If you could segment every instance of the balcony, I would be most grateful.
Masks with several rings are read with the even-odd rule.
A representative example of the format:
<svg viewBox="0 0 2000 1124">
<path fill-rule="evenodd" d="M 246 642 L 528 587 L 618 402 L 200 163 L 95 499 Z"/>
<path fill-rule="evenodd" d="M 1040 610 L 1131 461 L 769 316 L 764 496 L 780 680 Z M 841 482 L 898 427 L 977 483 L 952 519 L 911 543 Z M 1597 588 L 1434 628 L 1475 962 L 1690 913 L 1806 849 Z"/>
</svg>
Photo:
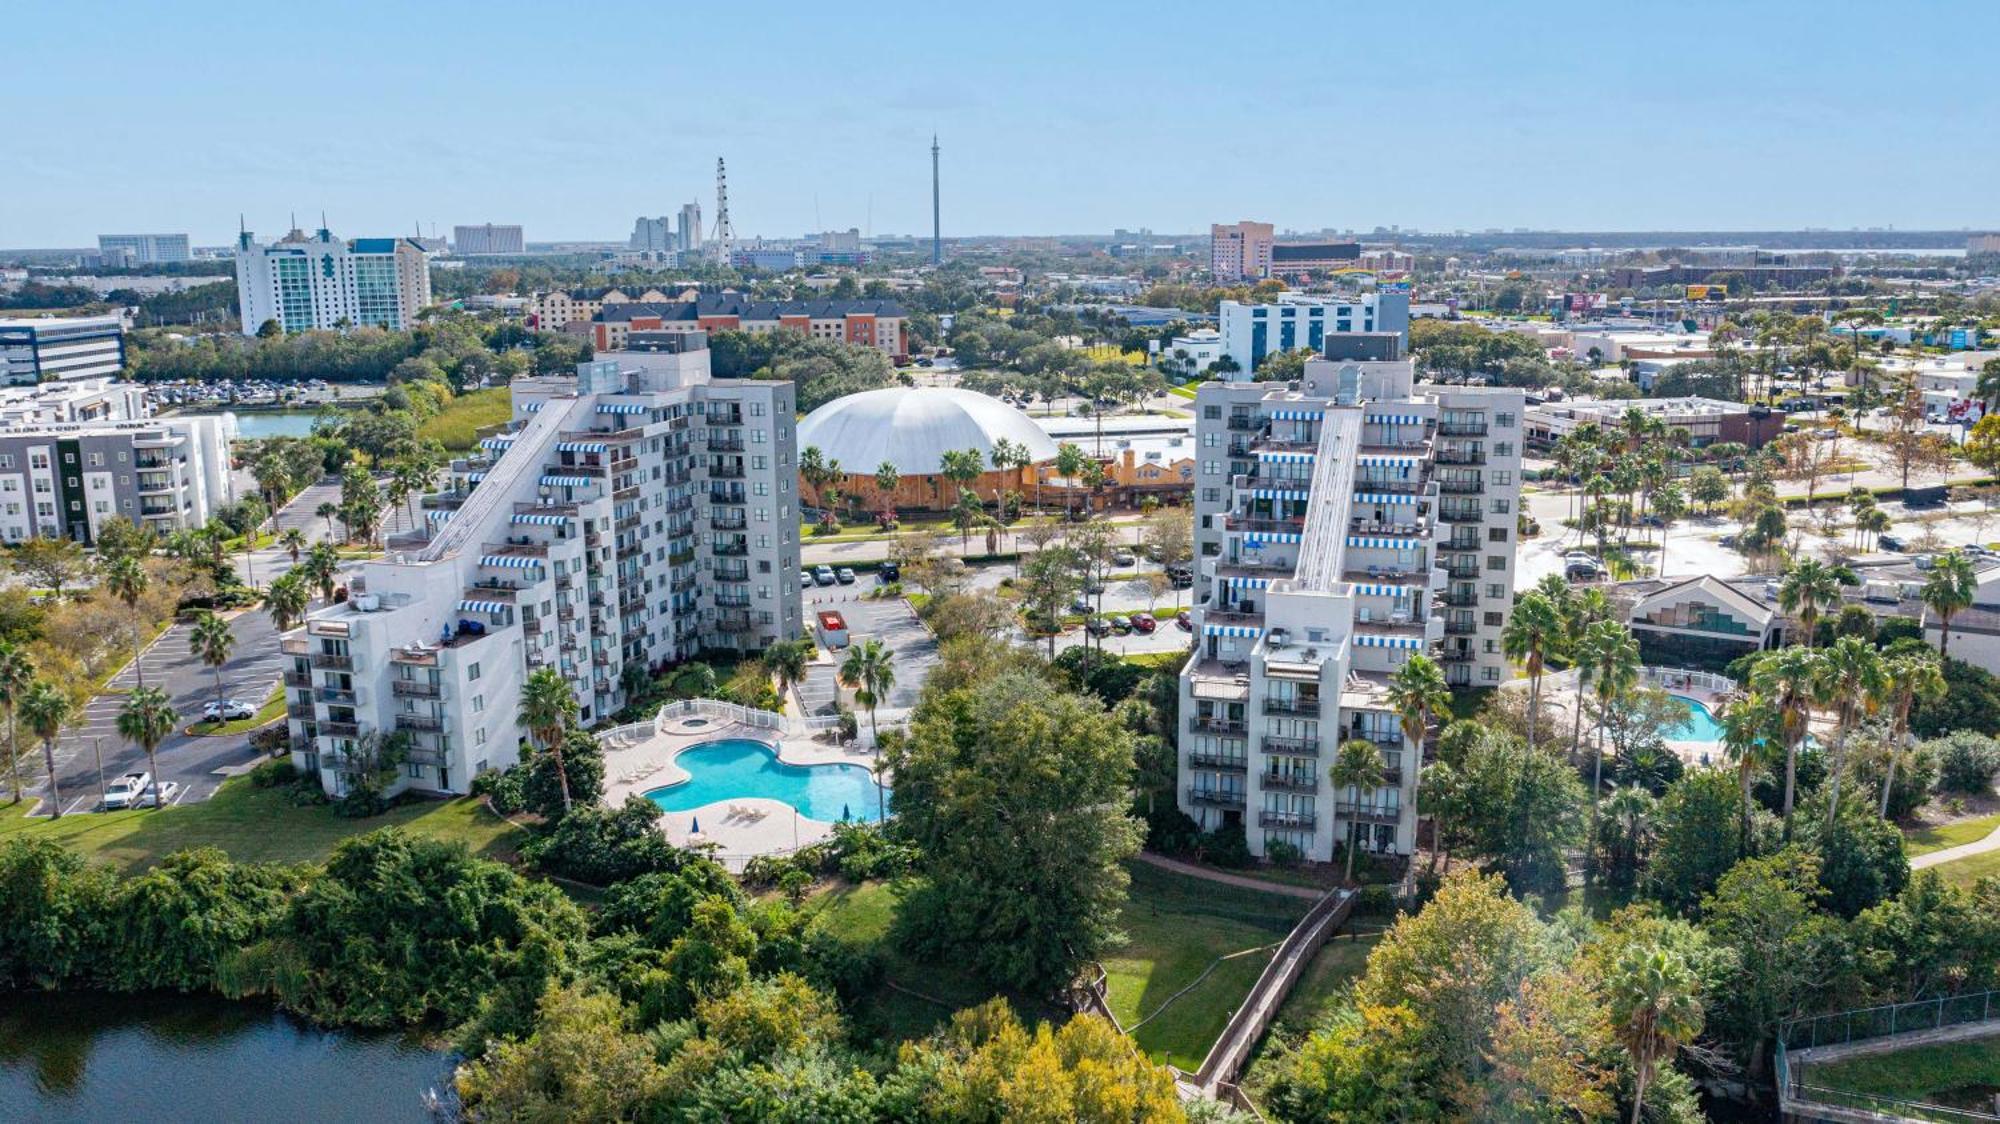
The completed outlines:
<svg viewBox="0 0 2000 1124">
<path fill-rule="evenodd" d="M 355 693 L 351 690 L 328 687 L 321 687 L 314 693 L 317 701 L 351 706 L 355 704 Z"/>
<path fill-rule="evenodd" d="M 1479 596 L 1476 590 L 1451 590 L 1440 596 L 1444 604 L 1454 607 L 1467 607 L 1476 606 L 1479 602 Z"/>
<path fill-rule="evenodd" d="M 1454 524 L 1479 522 L 1483 520 L 1483 512 L 1476 506 L 1469 507 L 1448 507 L 1442 508 L 1437 512 L 1437 517 L 1441 522 Z"/>
<path fill-rule="evenodd" d="M 741 426 L 743 422 L 743 416 L 740 410 L 730 410 L 723 412 L 710 413 L 706 418 L 707 424 L 711 426 Z M 711 438 L 711 444 L 716 440 L 723 438 Z"/>
<path fill-rule="evenodd" d="M 706 471 L 711 479 L 742 479 L 746 473 L 743 464 L 711 464 Z"/>
<path fill-rule="evenodd" d="M 439 717 L 406 713 L 400 713 L 395 716 L 396 726 L 399 730 L 434 732 L 444 729 L 443 719 Z"/>
<path fill-rule="evenodd" d="M 1317 756 L 1320 750 L 1321 740 L 1317 738 L 1290 737 L 1266 735 L 1261 739 L 1261 748 L 1263 752 L 1302 756 Z"/>
<path fill-rule="evenodd" d="M 1188 759 L 1190 767 L 1241 773 L 1247 774 L 1248 763 L 1246 758 L 1200 753 L 1191 753 Z"/>
<path fill-rule="evenodd" d="M 1318 716 L 1321 712 L 1321 700 L 1317 697 L 1294 697 L 1290 698 L 1269 698 L 1264 701 L 1263 709 L 1266 714 L 1279 715 Z"/>
<path fill-rule="evenodd" d="M 1259 826 L 1269 828 L 1287 828 L 1313 830 L 1316 824 L 1316 814 L 1308 812 L 1294 812 L 1265 810 L 1260 812 L 1258 819 Z"/>
<path fill-rule="evenodd" d="M 1477 561 L 1466 563 L 1454 562 L 1446 564 L 1445 569 L 1448 577 L 1455 579 L 1471 579 L 1479 577 L 1480 571 Z"/>
<path fill-rule="evenodd" d="M 309 697 L 303 698 L 287 695 L 287 716 L 307 721 L 313 720 L 316 716 L 313 705 Z"/>
<path fill-rule="evenodd" d="M 746 583 L 750 581 L 750 575 L 746 567 L 742 569 L 718 569 L 715 573 L 716 580 L 725 582 L 740 583 Z"/>
<path fill-rule="evenodd" d="M 741 434 L 732 434 L 730 435 L 718 435 L 710 438 L 706 444 L 706 448 L 713 452 L 743 452 L 745 448 L 745 443 Z"/>
<path fill-rule="evenodd" d="M 1444 630 L 1447 635 L 1472 635 L 1477 631 L 1478 625 L 1477 621 L 1469 617 L 1452 617 L 1446 619 Z"/>
<path fill-rule="evenodd" d="M 1474 437 L 1485 436 L 1489 430 L 1486 421 L 1446 421 L 1439 424 L 1438 431 L 1441 436 L 1452 437 Z"/>
<path fill-rule="evenodd" d="M 1246 730 L 1244 721 L 1215 717 L 1194 716 L 1189 719 L 1189 731 L 1196 734 L 1233 735 L 1242 736 Z"/>
<path fill-rule="evenodd" d="M 318 724 L 319 733 L 326 736 L 345 737 L 354 737 L 359 736 L 360 732 L 359 726 L 353 722 L 323 721 Z"/>
<path fill-rule="evenodd" d="M 309 657 L 312 667 L 319 669 L 325 669 L 351 671 L 354 666 L 351 656 L 325 653 L 314 653 Z"/>
<path fill-rule="evenodd" d="M 1245 797 L 1243 792 L 1211 789 L 1189 788 L 1186 793 L 1188 802 L 1195 805 L 1239 810 L 1245 807 Z"/>
<path fill-rule="evenodd" d="M 392 683 L 392 694 L 397 697 L 403 697 L 437 699 L 442 695 L 441 684 L 424 680 L 414 680 L 394 679 Z"/>
<path fill-rule="evenodd" d="M 708 493 L 707 498 L 711 504 L 726 505 L 744 505 L 747 501 L 746 495 L 740 492 L 733 492 L 716 490 Z"/>
<path fill-rule="evenodd" d="M 746 595 L 738 595 L 724 596 L 718 595 L 715 599 L 715 604 L 718 608 L 727 609 L 748 609 L 752 600 Z"/>
<path fill-rule="evenodd" d="M 282 676 L 283 684 L 289 687 L 309 688 L 313 683 L 309 672 L 285 671 Z"/>
<path fill-rule="evenodd" d="M 1348 819 L 1371 823 L 1396 824 L 1401 821 L 1402 815 L 1401 808 L 1382 805 L 1340 802 L 1336 806 L 1337 814 Z"/>
<path fill-rule="evenodd" d="M 1294 772 L 1267 772 L 1260 774 L 1260 784 L 1264 789 L 1305 793 L 1313 793 L 1319 790 L 1318 774 L 1302 771 Z"/>
<path fill-rule="evenodd" d="M 742 512 L 731 512 L 729 513 L 717 513 L 710 521 L 711 529 L 718 531 L 742 531 L 747 529 L 747 519 Z"/>
<path fill-rule="evenodd" d="M 1482 465 L 1486 463 L 1487 456 L 1484 450 L 1479 448 L 1448 448 L 1438 450 L 1434 455 L 1435 463 L 1447 465 Z"/>
<path fill-rule="evenodd" d="M 1249 414 L 1232 414 L 1227 420 L 1227 429 L 1234 431 L 1255 431 L 1261 428 L 1263 421 L 1255 415 Z"/>
<path fill-rule="evenodd" d="M 1469 648 L 1453 648 L 1447 647 L 1440 653 L 1439 658 L 1442 662 L 1450 664 L 1472 663 L 1477 654 Z"/>
<path fill-rule="evenodd" d="M 414 748 L 408 751 L 407 759 L 410 764 L 435 767 L 444 765 L 446 761 L 446 755 L 443 750 L 428 748 Z"/>
<path fill-rule="evenodd" d="M 1443 478 L 1437 481 L 1440 492 L 1446 494 L 1479 494 L 1483 492 L 1483 483 L 1480 479 Z"/>
<path fill-rule="evenodd" d="M 724 612 L 717 615 L 716 627 L 719 631 L 727 633 L 734 633 L 751 631 L 752 626 L 749 612 Z"/>
</svg>

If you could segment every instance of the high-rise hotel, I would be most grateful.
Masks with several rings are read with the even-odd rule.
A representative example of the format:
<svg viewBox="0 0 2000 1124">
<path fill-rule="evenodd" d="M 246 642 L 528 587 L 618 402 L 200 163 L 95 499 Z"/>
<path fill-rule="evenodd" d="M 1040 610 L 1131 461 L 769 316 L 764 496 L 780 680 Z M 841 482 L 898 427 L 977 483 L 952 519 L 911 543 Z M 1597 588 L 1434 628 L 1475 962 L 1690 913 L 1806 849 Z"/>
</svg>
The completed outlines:
<svg viewBox="0 0 2000 1124">
<path fill-rule="evenodd" d="M 570 377 L 515 380 L 511 428 L 482 441 L 483 455 L 453 463 L 447 489 L 422 499 L 426 529 L 390 540 L 386 559 L 365 564 L 347 600 L 315 612 L 282 640 L 293 760 L 339 795 L 369 758 L 369 742 L 406 732 L 410 748 L 392 792 L 406 788 L 463 794 L 476 774 L 516 763 L 528 734 L 519 722 L 521 685 L 535 668 L 554 667 L 572 687 L 584 725 L 602 722 L 623 707 L 637 676 L 711 649 L 754 651 L 801 634 L 794 386 L 786 381 L 711 380 L 706 338 L 702 333 L 633 333 L 624 352 L 601 353 Z"/>
<path fill-rule="evenodd" d="M 1264 855 L 1282 841 L 1310 860 L 1329 861 L 1354 824 L 1365 850 L 1409 855 L 1415 840 L 1414 786 L 1421 752 L 1404 739 L 1389 697 L 1389 677 L 1415 653 L 1437 660 L 1454 686 L 1497 685 L 1508 673 L 1499 638 L 1511 607 L 1525 395 L 1516 389 L 1417 385 L 1397 333 L 1329 333 L 1296 383 L 1207 382 L 1198 389 L 1196 651 L 1181 674 L 1180 807 L 1205 828 L 1242 825 L 1252 854 Z M 1341 742 L 1363 738 L 1381 749 L 1386 783 L 1370 791 L 1336 790 L 1327 774 Z"/>
<path fill-rule="evenodd" d="M 415 326 L 417 313 L 432 302 L 427 252 L 410 238 L 339 239 L 323 227 L 310 236 L 295 228 L 274 244 L 259 245 L 247 231 L 239 235 L 235 258 L 242 333 L 254 336 L 266 322 L 274 322 L 286 332 L 366 326 L 405 330 Z"/>
</svg>

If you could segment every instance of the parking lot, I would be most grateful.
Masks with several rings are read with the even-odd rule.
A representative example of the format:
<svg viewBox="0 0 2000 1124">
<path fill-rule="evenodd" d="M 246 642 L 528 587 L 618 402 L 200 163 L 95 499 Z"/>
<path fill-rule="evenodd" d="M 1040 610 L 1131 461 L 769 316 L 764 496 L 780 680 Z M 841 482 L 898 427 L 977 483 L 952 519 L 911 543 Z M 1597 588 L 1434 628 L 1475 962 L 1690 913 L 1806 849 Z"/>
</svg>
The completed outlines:
<svg viewBox="0 0 2000 1124">
<path fill-rule="evenodd" d="M 878 585 L 872 574 L 863 576 L 855 584 L 820 587 L 801 592 L 805 626 L 814 629 L 816 612 L 823 609 L 839 610 L 847 624 L 851 644 L 871 637 L 879 639 L 892 651 L 895 680 L 888 698 L 879 705 L 881 710 L 914 708 L 921 690 L 937 660 L 937 644 L 904 599 L 867 599 Z M 830 713 L 836 687 L 834 679 L 840 654 L 835 654 L 836 665 L 814 664 L 800 688 L 801 697 L 809 713 Z"/>
</svg>

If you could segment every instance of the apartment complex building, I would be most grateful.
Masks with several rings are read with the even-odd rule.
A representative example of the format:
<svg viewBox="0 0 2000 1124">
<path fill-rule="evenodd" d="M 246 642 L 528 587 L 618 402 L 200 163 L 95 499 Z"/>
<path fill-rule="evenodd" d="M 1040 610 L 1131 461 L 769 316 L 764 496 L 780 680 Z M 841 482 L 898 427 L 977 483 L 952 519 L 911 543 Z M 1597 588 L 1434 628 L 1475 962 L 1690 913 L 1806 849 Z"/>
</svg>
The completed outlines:
<svg viewBox="0 0 2000 1124">
<path fill-rule="evenodd" d="M 897 301 L 877 299 L 771 301 L 726 294 L 699 296 L 692 300 L 659 303 L 644 301 L 614 303 L 607 297 L 588 325 L 571 324 L 570 330 L 585 329 L 596 350 L 618 350 L 631 332 L 688 332 L 793 330 L 817 338 L 875 347 L 895 361 L 908 358 L 907 313 Z"/>
<path fill-rule="evenodd" d="M 657 289 L 635 290 L 605 288 L 595 289 L 558 290 L 535 292 L 528 299 L 528 314 L 530 326 L 543 331 L 558 331 L 574 322 L 591 320 L 608 305 L 633 302 L 666 303 L 680 298 Z"/>
<path fill-rule="evenodd" d="M 98 235 L 99 255 L 109 264 L 139 265 L 184 262 L 191 260 L 189 237 L 186 233 L 162 234 Z"/>
<path fill-rule="evenodd" d="M 1197 393 L 1195 655 L 1181 672 L 1180 807 L 1206 829 L 1241 824 L 1252 852 L 1264 856 L 1282 842 L 1310 860 L 1329 861 L 1354 824 L 1369 851 L 1410 854 L 1415 840 L 1414 790 L 1421 748 L 1406 742 L 1389 698 L 1390 676 L 1415 653 L 1431 655 L 1455 685 L 1497 684 L 1509 674 L 1499 639 L 1511 609 L 1524 395 L 1519 389 L 1415 386 L 1413 366 L 1393 333 L 1329 336 L 1323 356 L 1308 361 L 1303 378 L 1294 383 L 1208 382 Z M 1359 737 L 1381 746 L 1387 782 L 1374 791 L 1334 790 L 1327 771 L 1340 743 Z"/>
<path fill-rule="evenodd" d="M 711 649 L 754 651 L 801 634 L 794 389 L 790 382 L 711 381 L 704 335 L 639 335 L 625 352 L 601 353 L 572 377 L 515 379 L 512 427 L 482 441 L 483 455 L 452 463 L 447 489 L 422 499 L 428 529 L 390 541 L 388 558 L 364 565 L 347 601 L 318 611 L 283 639 L 292 758 L 336 795 L 346 791 L 381 739 L 407 734 L 410 752 L 392 789 L 465 793 L 476 774 L 516 763 L 527 732 L 518 724 L 521 686 L 536 668 L 556 667 L 574 691 L 583 724 L 602 722 L 625 704 L 632 677 Z"/>
<path fill-rule="evenodd" d="M 1218 284 L 1247 280 L 1259 280 L 1271 276 L 1275 238 L 1274 224 L 1244 221 L 1229 225 L 1211 224 L 1211 273 Z"/>
<path fill-rule="evenodd" d="M 1394 332 L 1407 344 L 1410 315 L 1409 293 L 1386 289 L 1354 297 L 1313 296 L 1291 292 L 1281 294 L 1274 303 L 1221 302 L 1218 315 L 1224 353 L 1233 359 L 1241 373 L 1253 373 L 1268 355 L 1303 349 L 1319 351 L 1327 339 L 1338 333 Z"/>
<path fill-rule="evenodd" d="M 418 312 L 432 302 L 427 252 L 411 238 L 338 239 L 323 227 L 309 237 L 295 228 L 278 242 L 261 246 L 248 231 L 240 234 L 235 256 L 242 333 L 253 336 L 268 321 L 287 331 L 328 330 L 365 325 L 401 330 L 414 326 Z"/>
<path fill-rule="evenodd" d="M 523 229 L 520 225 L 487 224 L 453 226 L 452 251 L 462 256 L 472 255 L 521 254 L 525 252 Z"/>
<path fill-rule="evenodd" d="M 123 372 L 125 355 L 123 319 L 116 315 L 31 318 L 0 318 L 0 385 L 22 386 L 48 381 L 114 377 Z"/>
</svg>

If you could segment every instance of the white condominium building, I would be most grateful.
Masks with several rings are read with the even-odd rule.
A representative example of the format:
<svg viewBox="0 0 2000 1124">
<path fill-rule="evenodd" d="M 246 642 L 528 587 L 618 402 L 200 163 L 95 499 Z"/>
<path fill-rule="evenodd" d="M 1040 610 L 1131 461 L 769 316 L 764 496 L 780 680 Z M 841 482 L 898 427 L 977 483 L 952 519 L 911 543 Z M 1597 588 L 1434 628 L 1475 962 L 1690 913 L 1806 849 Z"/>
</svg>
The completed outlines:
<svg viewBox="0 0 2000 1124">
<path fill-rule="evenodd" d="M 309 237 L 295 228 L 275 244 L 260 245 L 246 232 L 239 236 L 235 259 L 242 333 L 254 336 L 265 323 L 274 321 L 285 331 L 329 330 L 362 325 L 404 330 L 415 326 L 417 313 L 432 302 L 427 252 L 411 238 L 338 239 L 323 227 Z"/>
<path fill-rule="evenodd" d="M 1330 297 L 1291 293 L 1281 294 L 1275 302 L 1250 304 L 1234 301 L 1221 301 L 1218 316 L 1222 337 L 1222 350 L 1233 359 L 1241 373 L 1255 372 L 1268 356 L 1299 350 L 1319 351 L 1330 336 L 1345 333 L 1395 332 L 1407 347 L 1410 315 L 1408 292 L 1384 290 L 1353 297 Z"/>
<path fill-rule="evenodd" d="M 789 382 L 710 379 L 705 337 L 698 334 L 634 338 L 629 349 L 579 364 L 575 378 L 516 379 L 512 428 L 482 441 L 486 455 L 453 463 L 447 490 L 422 499 L 428 529 L 392 540 L 386 560 L 365 564 L 346 601 L 318 611 L 283 640 L 293 759 L 335 795 L 347 791 L 373 740 L 408 734 L 409 753 L 392 792 L 405 788 L 463 794 L 478 773 L 515 764 L 528 733 L 519 724 L 520 689 L 533 669 L 555 667 L 572 687 L 584 725 L 602 723 L 622 707 L 636 677 L 711 649 L 753 651 L 800 635 L 794 388 Z"/>
<path fill-rule="evenodd" d="M 1324 357 L 1308 360 L 1302 379 L 1294 383 L 1208 382 L 1198 389 L 1196 651 L 1181 674 L 1180 807 L 1207 829 L 1240 824 L 1255 855 L 1283 842 L 1311 861 L 1329 861 L 1354 824 L 1369 851 L 1410 854 L 1415 841 L 1414 786 L 1420 748 L 1407 744 L 1389 700 L 1388 678 L 1415 653 L 1436 658 L 1454 686 L 1494 685 L 1507 676 L 1498 641 L 1511 607 L 1524 394 L 1519 390 L 1416 385 L 1395 334 L 1331 336 Z M 1359 737 L 1382 747 L 1387 784 L 1373 791 L 1335 791 L 1327 775 L 1339 744 Z"/>
</svg>

